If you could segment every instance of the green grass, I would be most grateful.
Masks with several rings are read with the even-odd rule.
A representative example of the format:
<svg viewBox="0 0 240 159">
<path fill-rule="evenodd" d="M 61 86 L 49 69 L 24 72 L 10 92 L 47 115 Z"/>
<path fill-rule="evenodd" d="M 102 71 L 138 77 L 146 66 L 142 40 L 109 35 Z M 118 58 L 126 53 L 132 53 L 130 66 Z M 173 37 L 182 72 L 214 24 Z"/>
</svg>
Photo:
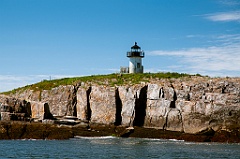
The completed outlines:
<svg viewBox="0 0 240 159">
<path fill-rule="evenodd" d="M 38 83 L 15 89 L 11 91 L 2 93 L 7 95 L 26 90 L 40 91 L 45 90 L 49 90 L 55 87 L 57 87 L 61 85 L 75 85 L 82 82 L 89 83 L 94 83 L 99 85 L 103 85 L 116 86 L 128 84 L 137 84 L 141 82 L 148 82 L 152 79 L 164 79 L 169 78 L 167 79 L 174 78 L 189 77 L 192 75 L 186 74 L 173 72 L 173 73 L 168 72 L 166 73 L 152 73 L 132 74 L 118 74 L 98 75 L 87 76 L 81 77 L 67 78 L 52 80 L 44 80 Z M 197 76 L 201 76 L 198 73 Z"/>
</svg>

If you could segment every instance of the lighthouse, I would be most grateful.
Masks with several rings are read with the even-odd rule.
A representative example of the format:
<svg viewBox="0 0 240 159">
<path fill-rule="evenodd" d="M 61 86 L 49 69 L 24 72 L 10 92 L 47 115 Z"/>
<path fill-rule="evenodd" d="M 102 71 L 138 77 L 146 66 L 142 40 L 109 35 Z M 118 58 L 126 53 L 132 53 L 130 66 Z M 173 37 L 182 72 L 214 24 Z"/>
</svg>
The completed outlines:
<svg viewBox="0 0 240 159">
<path fill-rule="evenodd" d="M 129 73 L 143 73 L 142 58 L 144 58 L 144 51 L 141 50 L 141 46 L 140 48 L 137 44 L 137 42 L 135 42 L 134 46 L 131 47 L 131 51 L 127 52 L 127 56 L 129 59 Z"/>
</svg>

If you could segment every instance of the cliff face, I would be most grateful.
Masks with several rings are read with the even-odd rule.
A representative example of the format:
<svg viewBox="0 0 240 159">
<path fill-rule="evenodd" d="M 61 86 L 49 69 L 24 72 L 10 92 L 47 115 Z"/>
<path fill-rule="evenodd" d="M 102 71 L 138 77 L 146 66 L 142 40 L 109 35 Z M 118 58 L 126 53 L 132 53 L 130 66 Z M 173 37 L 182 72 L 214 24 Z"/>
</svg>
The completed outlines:
<svg viewBox="0 0 240 159">
<path fill-rule="evenodd" d="M 183 79 L 174 79 L 152 80 L 148 83 L 112 87 L 108 86 L 90 85 L 82 83 L 75 86 L 70 85 L 57 87 L 50 90 L 45 90 L 40 92 L 36 92 L 29 90 L 11 95 L 16 99 L 23 99 L 31 104 L 31 111 L 32 117 L 39 118 L 47 117 L 49 113 L 56 116 L 63 116 L 68 115 L 75 116 L 82 120 L 100 124 L 111 124 L 127 126 L 135 126 L 152 127 L 166 130 L 186 132 L 187 133 L 195 133 L 210 129 L 215 131 L 222 130 L 234 130 L 240 128 L 240 78 L 216 78 L 194 77 Z M 1 96 L 0 103 L 5 103 L 13 105 L 10 103 L 5 100 L 10 97 Z"/>
</svg>

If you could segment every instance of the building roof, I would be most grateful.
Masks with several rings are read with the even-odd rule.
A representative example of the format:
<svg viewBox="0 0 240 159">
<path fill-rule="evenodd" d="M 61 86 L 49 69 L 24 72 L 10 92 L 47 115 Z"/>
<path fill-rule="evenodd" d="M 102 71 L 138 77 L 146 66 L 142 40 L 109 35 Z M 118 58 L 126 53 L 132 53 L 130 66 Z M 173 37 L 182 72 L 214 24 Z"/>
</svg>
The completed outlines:
<svg viewBox="0 0 240 159">
<path fill-rule="evenodd" d="M 131 47 L 131 51 L 127 52 L 127 57 L 139 57 L 143 58 L 144 56 L 144 51 L 141 50 L 141 46 L 140 48 L 137 44 L 137 42 L 135 42 L 135 45 Z"/>
<path fill-rule="evenodd" d="M 138 46 L 136 41 L 135 44 L 135 45 L 130 48 L 133 49 L 140 49 L 142 48 Z"/>
</svg>

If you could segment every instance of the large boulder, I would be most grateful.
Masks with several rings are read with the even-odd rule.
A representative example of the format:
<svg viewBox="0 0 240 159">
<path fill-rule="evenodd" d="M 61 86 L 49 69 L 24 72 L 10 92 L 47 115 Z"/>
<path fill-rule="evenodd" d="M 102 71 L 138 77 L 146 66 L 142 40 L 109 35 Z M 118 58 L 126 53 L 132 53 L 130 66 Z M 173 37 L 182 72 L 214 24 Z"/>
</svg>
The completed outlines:
<svg viewBox="0 0 240 159">
<path fill-rule="evenodd" d="M 32 115 L 30 116 L 34 119 L 36 119 L 43 120 L 44 118 L 44 105 L 45 103 L 38 102 L 32 101 L 31 104 L 31 109 Z"/>
<path fill-rule="evenodd" d="M 28 101 L 28 100 L 33 101 L 41 101 L 41 91 L 37 90 L 33 90 L 27 89 L 26 90 L 18 92 L 15 93 L 17 94 L 10 95 L 18 99 L 24 99 Z"/>
<path fill-rule="evenodd" d="M 144 126 L 149 127 L 154 127 L 164 129 L 171 129 L 175 130 L 177 126 L 176 127 L 176 123 L 172 129 L 170 125 L 174 125 L 169 123 L 170 120 L 175 122 L 176 119 L 173 119 L 173 114 L 177 115 L 179 112 L 176 108 L 176 112 L 171 109 L 175 108 L 176 93 L 172 86 L 168 87 L 167 85 L 151 84 L 148 85 L 147 96 L 147 101 L 146 114 Z M 169 114 L 170 110 L 172 112 Z M 168 117 L 169 119 L 169 121 L 168 122 Z M 177 114 L 175 113 L 178 112 Z"/>
<path fill-rule="evenodd" d="M 167 130 L 174 131 L 178 131 L 183 132 L 184 130 L 183 128 L 182 115 L 180 111 L 181 110 L 179 110 L 175 108 L 169 108 L 171 109 L 167 112 L 166 123 L 166 124 L 164 128 Z"/>
<path fill-rule="evenodd" d="M 32 114 L 31 113 L 30 103 L 25 100 L 19 99 L 14 97 L 2 95 L 0 95 L 0 102 L 1 108 L 1 112 L 20 113 L 24 113 L 26 117 L 28 117 Z"/>
<path fill-rule="evenodd" d="M 132 126 L 133 124 L 134 119 L 135 115 L 135 106 L 136 94 L 136 90 L 132 87 L 124 86 L 122 86 L 118 88 L 119 94 L 120 100 L 121 98 L 122 106 L 121 116 L 122 118 L 122 125 L 127 126 Z"/>
<path fill-rule="evenodd" d="M 90 104 L 89 100 L 90 100 L 91 87 L 88 87 L 82 86 L 78 88 L 77 95 L 76 94 L 77 98 L 77 102 L 76 106 L 77 116 L 80 120 L 89 121 L 91 118 L 91 113 Z"/>
<path fill-rule="evenodd" d="M 115 93 L 115 89 L 114 87 L 98 86 L 92 86 L 91 88 L 90 99 L 89 104 L 90 102 L 91 116 L 91 121 L 92 123 L 109 124 L 114 124 L 116 120 L 116 110 Z"/>
<path fill-rule="evenodd" d="M 44 103 L 48 103 L 50 110 L 51 113 L 55 116 L 64 116 L 68 115 L 71 116 L 76 115 L 76 104 L 75 87 L 72 85 L 69 85 L 65 86 L 61 86 L 53 88 L 50 90 L 43 90 L 41 94 L 41 99 L 40 101 Z"/>
</svg>

